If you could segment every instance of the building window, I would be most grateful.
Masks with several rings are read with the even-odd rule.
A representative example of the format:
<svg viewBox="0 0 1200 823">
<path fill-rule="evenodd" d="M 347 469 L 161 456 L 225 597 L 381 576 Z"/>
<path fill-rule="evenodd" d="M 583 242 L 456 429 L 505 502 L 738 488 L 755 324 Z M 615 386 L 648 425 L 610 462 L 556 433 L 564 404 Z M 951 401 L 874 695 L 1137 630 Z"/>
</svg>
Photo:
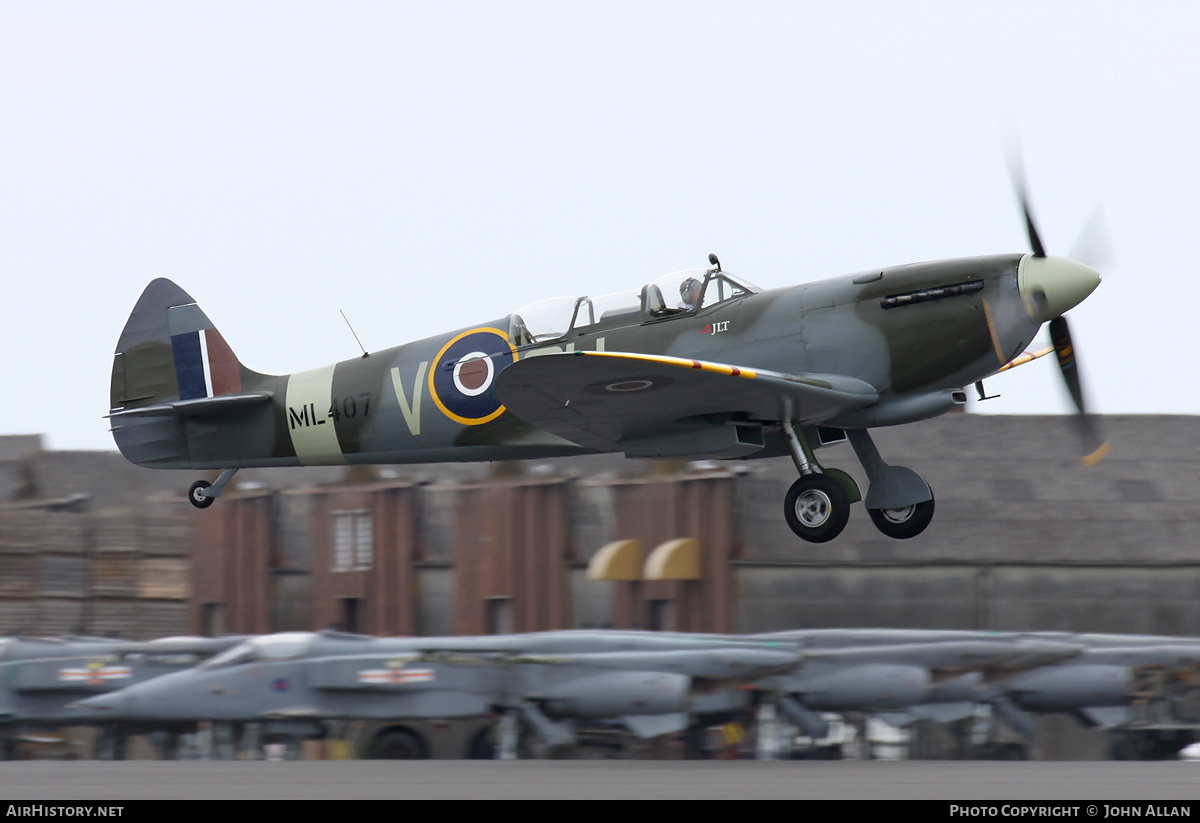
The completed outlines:
<svg viewBox="0 0 1200 823">
<path fill-rule="evenodd" d="M 372 568 L 373 558 L 373 533 L 371 516 L 369 510 L 353 510 L 333 512 L 333 572 L 339 572 L 368 570 Z"/>
</svg>

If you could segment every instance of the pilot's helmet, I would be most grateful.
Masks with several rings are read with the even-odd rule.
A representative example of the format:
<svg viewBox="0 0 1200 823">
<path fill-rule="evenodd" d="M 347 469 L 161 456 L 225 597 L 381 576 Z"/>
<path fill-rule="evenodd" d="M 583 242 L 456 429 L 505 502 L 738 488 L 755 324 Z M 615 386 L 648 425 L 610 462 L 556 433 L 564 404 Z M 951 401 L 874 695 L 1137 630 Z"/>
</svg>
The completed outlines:
<svg viewBox="0 0 1200 823">
<path fill-rule="evenodd" d="M 694 305 L 698 300 L 701 285 L 699 281 L 694 278 L 689 276 L 680 283 L 679 292 L 682 300 L 689 305 Z"/>
</svg>

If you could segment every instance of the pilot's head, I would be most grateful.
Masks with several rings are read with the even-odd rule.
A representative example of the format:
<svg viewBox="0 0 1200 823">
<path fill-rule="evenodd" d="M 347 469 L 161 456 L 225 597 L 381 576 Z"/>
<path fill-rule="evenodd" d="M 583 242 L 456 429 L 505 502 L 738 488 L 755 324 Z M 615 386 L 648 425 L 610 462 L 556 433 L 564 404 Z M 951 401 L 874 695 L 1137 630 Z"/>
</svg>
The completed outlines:
<svg viewBox="0 0 1200 823">
<path fill-rule="evenodd" d="M 680 283 L 679 289 L 681 300 L 686 308 L 696 308 L 699 302 L 701 291 L 701 283 L 693 277 L 689 277 Z"/>
</svg>

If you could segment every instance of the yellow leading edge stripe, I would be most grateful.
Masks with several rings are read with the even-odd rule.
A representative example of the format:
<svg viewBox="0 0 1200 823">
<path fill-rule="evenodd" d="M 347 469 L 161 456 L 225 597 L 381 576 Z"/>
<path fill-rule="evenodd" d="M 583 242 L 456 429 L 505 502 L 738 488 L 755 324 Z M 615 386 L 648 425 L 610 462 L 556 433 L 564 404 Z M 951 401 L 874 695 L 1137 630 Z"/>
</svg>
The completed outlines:
<svg viewBox="0 0 1200 823">
<path fill-rule="evenodd" d="M 592 356 L 609 357 L 621 359 L 645 361 L 725 375 L 755 379 L 757 375 L 754 370 L 730 365 L 662 355 L 649 355 L 614 352 L 584 351 L 577 353 Z"/>
</svg>

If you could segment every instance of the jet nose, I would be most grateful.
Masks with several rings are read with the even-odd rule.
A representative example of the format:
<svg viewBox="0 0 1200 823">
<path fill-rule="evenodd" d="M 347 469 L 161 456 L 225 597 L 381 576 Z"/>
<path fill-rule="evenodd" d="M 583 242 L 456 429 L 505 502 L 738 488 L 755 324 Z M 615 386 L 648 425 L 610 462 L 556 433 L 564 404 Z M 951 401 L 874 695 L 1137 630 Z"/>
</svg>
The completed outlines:
<svg viewBox="0 0 1200 823">
<path fill-rule="evenodd" d="M 1060 257 L 1027 255 L 1021 261 L 1018 272 L 1018 286 L 1031 317 L 1040 322 L 1046 322 L 1061 315 L 1081 302 L 1099 285 L 1102 276 L 1093 269 L 1076 261 Z"/>
</svg>

